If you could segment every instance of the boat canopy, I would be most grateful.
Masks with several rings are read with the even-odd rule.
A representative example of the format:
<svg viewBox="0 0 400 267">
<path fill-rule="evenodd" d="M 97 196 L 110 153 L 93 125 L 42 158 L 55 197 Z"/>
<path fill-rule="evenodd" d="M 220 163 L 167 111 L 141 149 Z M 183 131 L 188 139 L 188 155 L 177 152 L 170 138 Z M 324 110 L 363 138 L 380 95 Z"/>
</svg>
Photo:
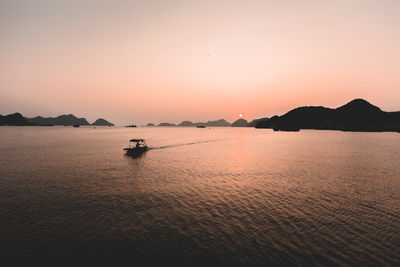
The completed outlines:
<svg viewBox="0 0 400 267">
<path fill-rule="evenodd" d="M 146 140 L 144 139 L 131 139 L 130 142 L 143 142 Z"/>
</svg>

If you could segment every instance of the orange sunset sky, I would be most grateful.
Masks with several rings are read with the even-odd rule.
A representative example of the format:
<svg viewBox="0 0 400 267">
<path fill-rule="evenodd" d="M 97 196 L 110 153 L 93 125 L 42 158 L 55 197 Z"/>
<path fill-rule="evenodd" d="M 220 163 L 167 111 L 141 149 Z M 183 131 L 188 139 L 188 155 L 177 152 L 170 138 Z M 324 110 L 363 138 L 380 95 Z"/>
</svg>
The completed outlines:
<svg viewBox="0 0 400 267">
<path fill-rule="evenodd" d="M 183 120 L 202 121 L 224 118 L 232 123 L 242 113 L 247 120 L 284 113 L 295 107 L 305 105 L 320 105 L 336 107 L 356 98 L 363 98 L 387 111 L 400 110 L 400 1 L 341 0 L 333 1 L 281 1 L 275 0 L 215 1 L 99 1 L 53 0 L 41 1 L 0 0 L 0 114 L 20 112 L 26 117 L 49 116 L 72 113 L 79 117 L 85 117 L 91 122 L 98 117 L 103 117 L 117 124 L 159 122 L 165 121 L 178 123 Z"/>
</svg>

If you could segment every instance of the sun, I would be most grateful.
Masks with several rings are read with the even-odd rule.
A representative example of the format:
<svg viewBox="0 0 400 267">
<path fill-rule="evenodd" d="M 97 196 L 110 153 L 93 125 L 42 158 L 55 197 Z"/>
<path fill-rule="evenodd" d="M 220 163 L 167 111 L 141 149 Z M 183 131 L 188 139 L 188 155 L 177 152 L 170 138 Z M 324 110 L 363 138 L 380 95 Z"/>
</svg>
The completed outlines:
<svg viewBox="0 0 400 267">
<path fill-rule="evenodd" d="M 241 119 L 243 116 L 243 114 L 240 113 L 239 116 Z"/>
</svg>

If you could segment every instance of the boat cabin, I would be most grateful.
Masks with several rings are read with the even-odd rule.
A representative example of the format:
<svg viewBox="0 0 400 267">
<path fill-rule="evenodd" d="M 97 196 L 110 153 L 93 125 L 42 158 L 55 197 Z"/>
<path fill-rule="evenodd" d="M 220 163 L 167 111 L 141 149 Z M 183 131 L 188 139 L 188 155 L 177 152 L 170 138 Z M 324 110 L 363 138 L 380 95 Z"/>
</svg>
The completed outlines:
<svg viewBox="0 0 400 267">
<path fill-rule="evenodd" d="M 129 141 L 129 145 L 128 148 L 147 148 L 147 146 L 145 140 L 146 139 L 132 139 Z"/>
</svg>

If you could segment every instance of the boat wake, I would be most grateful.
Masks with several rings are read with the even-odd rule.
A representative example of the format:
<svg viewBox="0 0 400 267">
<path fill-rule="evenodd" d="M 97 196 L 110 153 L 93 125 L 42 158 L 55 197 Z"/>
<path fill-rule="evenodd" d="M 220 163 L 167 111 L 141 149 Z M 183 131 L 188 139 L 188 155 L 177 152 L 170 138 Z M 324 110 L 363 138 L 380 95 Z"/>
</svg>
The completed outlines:
<svg viewBox="0 0 400 267">
<path fill-rule="evenodd" d="M 148 151 L 149 150 L 151 150 L 164 149 L 177 147 L 186 146 L 200 144 L 213 142 L 217 142 L 226 139 L 217 139 L 215 140 L 210 140 L 194 142 L 178 144 L 162 146 L 158 147 L 149 147 Z"/>
</svg>

